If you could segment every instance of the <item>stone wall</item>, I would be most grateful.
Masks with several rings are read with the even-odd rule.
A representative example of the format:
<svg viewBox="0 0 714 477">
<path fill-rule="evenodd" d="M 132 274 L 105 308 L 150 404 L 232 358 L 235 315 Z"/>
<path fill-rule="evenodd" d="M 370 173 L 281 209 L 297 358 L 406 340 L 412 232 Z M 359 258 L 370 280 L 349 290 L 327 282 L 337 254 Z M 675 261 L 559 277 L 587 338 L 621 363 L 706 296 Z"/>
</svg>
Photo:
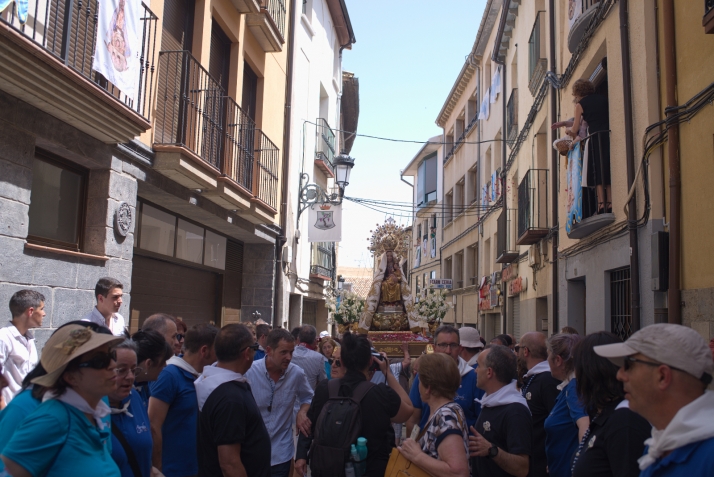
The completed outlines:
<svg viewBox="0 0 714 477">
<path fill-rule="evenodd" d="M 42 112 L 0 91 L 0 225 L 0 314 L 3 325 L 11 319 L 7 305 L 12 294 L 23 288 L 36 289 L 46 297 L 46 316 L 42 327 L 35 332 L 41 347 L 54 329 L 66 322 L 82 318 L 95 304 L 94 287 L 98 278 L 112 276 L 124 284 L 124 302 L 120 312 L 127 317 L 130 304 L 133 230 L 124 238 L 117 236 L 113 229 L 114 212 L 119 202 L 126 201 L 133 209 L 136 204 L 137 181 L 123 170 L 125 161 L 114 147 L 101 143 L 57 119 Z M 86 216 L 82 252 L 104 257 L 108 260 L 81 258 L 52 252 L 32 250 L 25 247 L 29 224 L 28 213 L 31 200 L 32 166 L 36 148 L 42 149 L 89 169 Z"/>
</svg>

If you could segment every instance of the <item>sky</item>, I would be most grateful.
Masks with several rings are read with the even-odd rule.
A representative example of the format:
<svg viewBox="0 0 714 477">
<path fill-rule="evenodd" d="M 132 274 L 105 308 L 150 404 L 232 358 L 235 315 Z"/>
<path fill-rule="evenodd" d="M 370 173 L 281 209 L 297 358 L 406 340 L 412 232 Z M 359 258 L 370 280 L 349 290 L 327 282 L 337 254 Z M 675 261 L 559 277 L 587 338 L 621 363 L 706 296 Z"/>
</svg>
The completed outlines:
<svg viewBox="0 0 714 477">
<path fill-rule="evenodd" d="M 435 121 L 473 45 L 485 6 L 485 0 L 345 0 L 357 41 L 351 49 L 343 52 L 342 69 L 353 73 L 359 78 L 360 108 L 358 134 L 419 141 L 424 141 L 443 132 Z M 350 154 L 356 160 L 345 195 L 349 197 L 408 202 L 412 202 L 412 188 L 400 181 L 400 173 L 421 148 L 422 144 L 389 142 L 357 136 Z M 368 250 L 370 231 L 387 219 L 387 214 L 371 210 L 354 202 L 344 200 L 342 240 L 339 244 L 339 266 L 372 268 L 372 258 Z M 393 217 L 401 225 L 411 225 L 411 218 Z"/>
</svg>

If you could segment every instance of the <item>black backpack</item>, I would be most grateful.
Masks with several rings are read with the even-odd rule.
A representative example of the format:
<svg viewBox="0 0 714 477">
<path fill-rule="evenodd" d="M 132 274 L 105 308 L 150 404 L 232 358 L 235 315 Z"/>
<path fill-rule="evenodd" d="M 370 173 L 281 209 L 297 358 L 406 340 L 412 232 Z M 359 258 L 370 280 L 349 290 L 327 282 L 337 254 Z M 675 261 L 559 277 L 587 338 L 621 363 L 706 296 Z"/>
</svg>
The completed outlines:
<svg viewBox="0 0 714 477">
<path fill-rule="evenodd" d="M 349 462 L 351 445 L 355 443 L 360 436 L 362 421 L 360 402 L 374 385 L 368 381 L 361 382 L 354 390 L 351 397 L 338 396 L 341 380 L 334 379 L 329 381 L 328 386 L 329 397 L 318 417 L 315 427 L 314 438 L 310 450 L 310 468 L 313 477 L 343 477 L 345 473 L 345 465 Z"/>
</svg>

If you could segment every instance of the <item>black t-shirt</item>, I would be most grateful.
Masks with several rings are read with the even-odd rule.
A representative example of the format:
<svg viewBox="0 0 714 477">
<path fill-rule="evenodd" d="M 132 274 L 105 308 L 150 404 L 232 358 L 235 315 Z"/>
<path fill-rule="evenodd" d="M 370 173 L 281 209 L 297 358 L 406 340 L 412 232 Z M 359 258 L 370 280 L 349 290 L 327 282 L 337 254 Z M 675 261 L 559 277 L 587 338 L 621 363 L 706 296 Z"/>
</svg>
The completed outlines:
<svg viewBox="0 0 714 477">
<path fill-rule="evenodd" d="M 386 384 L 382 383 L 372 387 L 366 394 L 361 402 L 362 429 L 359 435 L 367 439 L 367 469 L 365 477 L 383 477 L 391 451 L 395 444 L 395 438 L 391 420 L 399 411 L 401 400 L 398 394 Z M 315 391 L 314 397 L 308 412 L 308 416 L 313 424 L 312 429 L 313 436 L 319 414 L 329 398 L 328 381 L 324 380 L 319 383 Z M 342 381 L 339 392 L 339 396 L 350 396 L 358 384 L 366 379 L 363 374 L 348 370 Z M 313 438 L 306 438 L 300 433 L 295 460 L 306 459 Z"/>
<path fill-rule="evenodd" d="M 270 477 L 271 469 L 271 441 L 254 398 L 249 384 L 235 381 L 230 381 L 220 385 L 210 394 L 199 413 L 198 430 L 198 460 L 200 477 L 214 477 L 223 475 L 220 467 L 217 448 L 222 445 L 241 444 L 241 460 L 249 477 Z"/>
<path fill-rule="evenodd" d="M 532 443 L 532 425 L 530 411 L 521 403 L 512 403 L 493 407 L 483 407 L 475 425 L 476 430 L 488 441 L 498 446 L 500 450 L 517 455 L 531 455 Z M 477 477 L 511 477 L 511 475 L 504 471 L 492 458 L 484 457 L 476 457 L 472 460 L 472 476 Z"/>
<path fill-rule="evenodd" d="M 531 376 L 525 379 L 523 389 L 531 414 L 533 429 L 532 435 L 533 441 L 529 477 L 547 477 L 547 459 L 545 451 L 545 444 L 546 434 L 544 428 L 544 422 L 553 408 L 559 392 L 557 387 L 561 382 L 551 376 L 551 372 L 543 372 Z"/>
<path fill-rule="evenodd" d="M 645 446 L 644 441 L 651 435 L 651 425 L 642 417 L 627 408 L 622 408 L 615 410 L 616 403 L 603 410 L 601 414 L 593 418 L 590 427 L 590 433 L 580 453 L 575 466 L 573 477 L 596 477 L 600 476 L 617 477 L 639 476 L 640 472 L 637 461 L 643 454 Z"/>
</svg>

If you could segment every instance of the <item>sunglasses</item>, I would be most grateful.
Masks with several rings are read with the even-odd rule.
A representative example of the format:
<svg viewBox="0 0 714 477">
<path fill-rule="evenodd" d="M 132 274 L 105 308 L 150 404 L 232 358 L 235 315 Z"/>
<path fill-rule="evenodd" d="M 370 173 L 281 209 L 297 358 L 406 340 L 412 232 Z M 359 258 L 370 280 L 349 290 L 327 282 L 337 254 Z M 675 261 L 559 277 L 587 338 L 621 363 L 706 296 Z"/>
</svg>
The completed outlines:
<svg viewBox="0 0 714 477">
<path fill-rule="evenodd" d="M 107 369 L 110 365 L 112 361 L 116 361 L 117 358 L 115 349 L 107 353 L 104 352 L 98 353 L 91 358 L 90 360 L 79 363 L 78 366 L 80 368 L 88 368 L 92 369 L 99 370 Z"/>
<path fill-rule="evenodd" d="M 341 367 L 341 361 L 339 359 L 335 359 L 332 364 L 332 366 L 337 367 Z"/>
<path fill-rule="evenodd" d="M 184 334 L 177 334 L 176 337 L 177 341 L 179 341 L 179 342 L 183 340 L 185 336 Z"/>
<path fill-rule="evenodd" d="M 514 351 L 517 353 L 518 353 L 520 349 L 528 349 L 530 351 L 528 347 L 526 346 L 515 345 L 514 347 Z"/>
<path fill-rule="evenodd" d="M 254 344 L 247 346 L 243 348 L 239 351 L 239 353 L 245 350 L 246 349 L 253 349 L 251 350 L 256 351 L 258 350 L 260 345 L 258 343 L 254 343 Z"/>
</svg>

